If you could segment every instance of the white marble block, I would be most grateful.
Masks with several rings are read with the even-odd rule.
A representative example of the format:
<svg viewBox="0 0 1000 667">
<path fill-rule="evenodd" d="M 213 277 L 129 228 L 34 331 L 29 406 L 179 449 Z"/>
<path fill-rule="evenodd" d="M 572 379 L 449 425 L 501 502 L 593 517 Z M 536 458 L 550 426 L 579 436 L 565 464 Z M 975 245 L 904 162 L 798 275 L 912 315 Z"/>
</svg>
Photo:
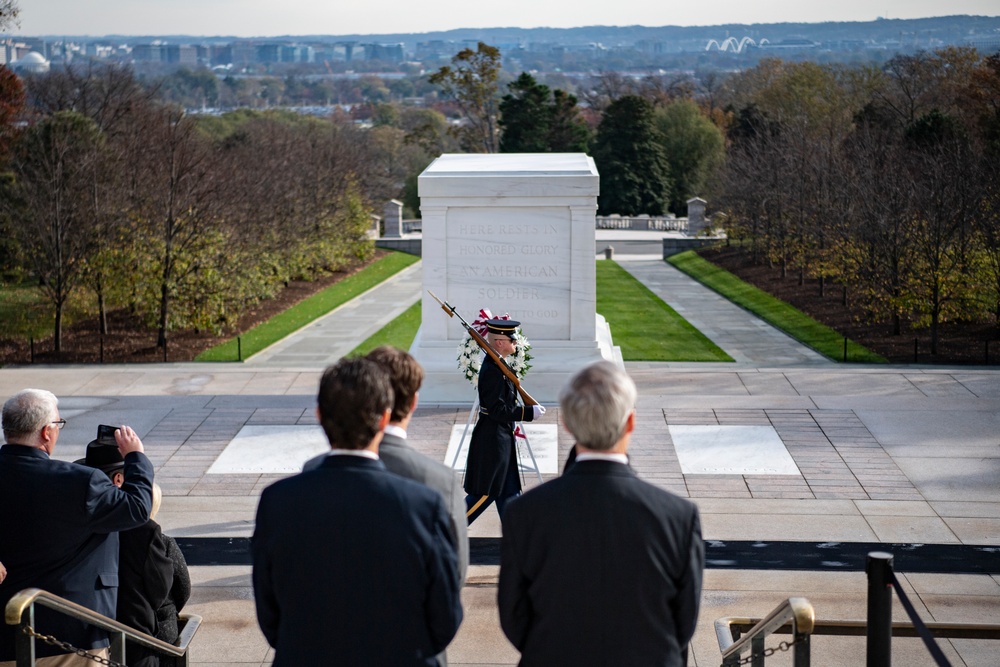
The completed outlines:
<svg viewBox="0 0 1000 667">
<path fill-rule="evenodd" d="M 532 367 L 522 384 L 538 401 L 552 404 L 569 375 L 595 360 L 617 358 L 606 323 L 596 313 L 595 259 L 595 214 L 600 182 L 593 160 L 585 154 L 512 154 L 484 155 L 447 154 L 439 157 L 419 177 L 418 186 L 421 199 L 423 279 L 422 326 L 411 350 L 427 372 L 420 399 L 430 403 L 468 403 L 468 385 L 457 368 L 456 350 L 466 333 L 456 318 L 448 318 L 429 294 L 428 290 L 453 305 L 470 324 L 483 307 L 498 317 L 506 313 L 522 323 L 522 330 L 532 346 Z"/>
</svg>

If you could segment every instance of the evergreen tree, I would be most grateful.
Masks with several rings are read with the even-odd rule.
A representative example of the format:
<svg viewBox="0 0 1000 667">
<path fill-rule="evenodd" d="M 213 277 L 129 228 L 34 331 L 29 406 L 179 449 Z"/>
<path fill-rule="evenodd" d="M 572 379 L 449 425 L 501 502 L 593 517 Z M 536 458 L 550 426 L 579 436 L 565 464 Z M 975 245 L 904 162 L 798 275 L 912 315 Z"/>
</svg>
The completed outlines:
<svg viewBox="0 0 1000 667">
<path fill-rule="evenodd" d="M 528 73 L 522 72 L 518 79 L 508 85 L 509 93 L 504 95 L 499 106 L 501 135 L 500 153 L 539 153 L 548 151 L 552 112 L 551 105 L 551 91 L 547 86 L 540 84 Z"/>
<path fill-rule="evenodd" d="M 592 153 L 601 178 L 601 190 L 598 214 L 603 215 L 615 214 L 630 215 L 646 214 L 660 215 L 664 213 L 671 194 L 671 184 L 668 163 L 662 147 L 662 137 L 656 127 L 652 104 L 637 96 L 628 95 L 615 100 L 606 110 L 599 126 Z"/>
<path fill-rule="evenodd" d="M 516 81 L 508 85 L 509 93 L 503 97 L 500 106 L 500 125 L 503 132 L 499 149 L 505 153 L 528 152 L 587 152 L 590 131 L 580 116 L 576 98 L 561 90 L 552 91 L 548 86 L 540 84 L 528 73 L 522 73 Z"/>
<path fill-rule="evenodd" d="M 553 91 L 553 97 L 552 116 L 549 133 L 549 147 L 552 152 L 587 152 L 591 138 L 591 131 L 581 116 L 576 97 L 558 89 Z"/>
<path fill-rule="evenodd" d="M 680 215 L 684 213 L 687 200 L 695 196 L 704 196 L 703 188 L 711 171 L 722 162 L 724 154 L 724 138 L 722 132 L 701 111 L 696 103 L 688 99 L 680 99 L 656 110 L 655 115 L 657 126 L 663 136 L 663 144 L 674 186 L 670 204 L 671 210 Z"/>
</svg>

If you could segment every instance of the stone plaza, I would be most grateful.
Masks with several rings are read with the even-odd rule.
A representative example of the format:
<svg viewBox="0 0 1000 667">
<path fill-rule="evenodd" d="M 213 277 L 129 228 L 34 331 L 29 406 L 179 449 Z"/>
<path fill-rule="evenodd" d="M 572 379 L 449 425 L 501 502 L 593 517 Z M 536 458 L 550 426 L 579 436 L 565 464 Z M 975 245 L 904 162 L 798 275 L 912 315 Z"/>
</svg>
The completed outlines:
<svg viewBox="0 0 1000 667">
<path fill-rule="evenodd" d="M 615 259 L 734 358 L 736 363 L 625 363 L 639 390 L 637 430 L 630 449 L 632 465 L 642 478 L 694 501 L 700 508 L 709 561 L 691 664 L 714 667 L 720 661 L 713 621 L 726 616 L 761 617 L 790 595 L 809 598 L 819 619 L 865 619 L 864 549 L 877 547 L 895 554 L 900 581 L 926 621 L 1000 624 L 1000 371 L 985 368 L 841 365 L 830 362 L 685 277 L 654 254 Z M 194 593 L 186 609 L 205 618 L 192 647 L 193 665 L 269 665 L 272 655 L 257 627 L 246 547 L 260 490 L 295 469 L 322 441 L 314 417 L 316 387 L 323 365 L 337 359 L 421 297 L 423 261 L 245 363 L 0 368 L 0 391 L 5 397 L 26 386 L 55 391 L 68 424 L 54 454 L 64 460 L 80 458 L 98 423 L 131 424 L 141 435 L 165 495 L 158 521 L 180 542 L 193 565 Z M 519 656 L 500 631 L 496 611 L 496 545 L 501 525 L 491 509 L 471 529 L 473 561 L 463 595 L 466 618 L 448 653 L 451 665 L 512 665 Z M 466 423 L 473 395 L 465 402 L 421 403 L 409 428 L 409 441 L 423 453 L 447 464 L 449 440 Z M 850 667 L 864 663 L 865 638 L 816 636 L 812 642 L 813 664 Z M 1000 641 L 953 640 L 939 642 L 953 665 L 997 666 Z M 558 407 L 552 403 L 540 424 L 553 429 L 553 461 L 560 470 L 573 441 L 560 423 Z M 894 639 L 894 664 L 922 666 L 935 664 L 918 639 Z M 778 653 L 767 664 L 792 664 L 788 653 Z M 259 435 L 266 434 L 271 449 L 253 448 Z M 913 559 L 932 548 L 931 566 Z M 536 473 L 525 471 L 525 486 L 538 484 Z M 392 304 L 392 309 L 358 307 L 370 303 Z M 894 620 L 907 620 L 896 601 Z M 456 368 L 454 383 L 466 383 Z"/>
</svg>

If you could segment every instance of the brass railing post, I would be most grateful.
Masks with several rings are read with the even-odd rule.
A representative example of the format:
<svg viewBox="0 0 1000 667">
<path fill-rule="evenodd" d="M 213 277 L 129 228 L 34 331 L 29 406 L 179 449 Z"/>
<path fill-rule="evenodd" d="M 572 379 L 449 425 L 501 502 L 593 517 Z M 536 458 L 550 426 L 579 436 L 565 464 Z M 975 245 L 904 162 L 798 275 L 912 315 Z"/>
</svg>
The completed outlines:
<svg viewBox="0 0 1000 667">
<path fill-rule="evenodd" d="M 34 627 L 34 604 L 27 607 L 23 612 L 21 616 L 20 623 L 16 626 L 15 645 L 16 667 L 34 667 L 35 659 L 35 647 L 34 638 L 25 632 L 26 627 Z"/>
</svg>

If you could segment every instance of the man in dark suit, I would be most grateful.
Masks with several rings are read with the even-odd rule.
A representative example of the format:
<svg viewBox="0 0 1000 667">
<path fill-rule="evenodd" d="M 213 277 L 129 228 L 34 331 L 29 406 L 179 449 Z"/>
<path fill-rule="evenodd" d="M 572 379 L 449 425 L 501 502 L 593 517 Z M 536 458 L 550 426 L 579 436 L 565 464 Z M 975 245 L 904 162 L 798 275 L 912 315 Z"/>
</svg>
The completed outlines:
<svg viewBox="0 0 1000 667">
<path fill-rule="evenodd" d="M 75 602 L 111 618 L 115 618 L 118 581 L 118 532 L 140 526 L 148 520 L 151 507 L 153 466 L 143 452 L 142 440 L 126 425 L 115 430 L 116 447 L 124 458 L 124 482 L 119 490 L 101 470 L 50 458 L 65 420 L 60 419 L 56 396 L 45 390 L 26 389 L 13 396 L 3 405 L 2 424 L 6 444 L 0 450 L 0 558 L 10 573 L 0 586 L 0 608 L 19 590 L 35 586 Z M 107 655 L 108 633 L 39 607 L 36 611 L 36 630 L 95 653 Z M 0 661 L 14 661 L 14 625 L 0 627 Z M 37 655 L 54 656 L 61 650 L 36 642 Z M 62 662 L 58 664 L 94 664 L 80 657 L 78 662 Z M 64 655 L 53 660 L 74 660 Z"/>
<path fill-rule="evenodd" d="M 389 473 L 378 457 L 378 445 L 390 418 L 393 395 L 389 376 L 377 363 L 364 358 L 349 358 L 327 369 L 320 382 L 318 416 L 333 450 L 317 468 L 280 481 L 265 489 L 260 499 L 252 542 L 254 593 L 259 624 L 267 641 L 276 649 L 274 665 L 436 665 L 438 655 L 454 637 L 462 618 L 456 552 L 442 495 L 424 485 Z"/>
<path fill-rule="evenodd" d="M 406 443 L 407 428 L 418 403 L 418 393 L 425 373 L 418 362 L 407 352 L 391 346 L 379 346 L 365 356 L 381 366 L 388 372 L 394 395 L 391 417 L 379 445 L 379 457 L 390 472 L 423 483 L 441 494 L 449 511 L 450 525 L 457 548 L 460 579 L 464 584 L 468 563 L 468 543 L 464 496 L 460 482 L 454 470 L 418 452 Z M 318 467 L 329 454 L 324 453 L 306 462 L 303 467 L 304 472 Z"/>
<path fill-rule="evenodd" d="M 687 647 L 696 627 L 705 554 L 697 510 L 693 503 L 639 480 L 627 465 L 626 452 L 635 424 L 635 386 L 625 372 L 608 362 L 598 362 L 578 372 L 559 396 L 564 425 L 577 438 L 577 462 L 559 478 L 543 484 L 510 504 L 504 517 L 498 596 L 501 625 L 507 637 L 521 652 L 521 665 L 622 665 L 678 667 L 686 664 Z"/>
<path fill-rule="evenodd" d="M 481 367 L 478 381 L 479 415 L 470 440 L 464 486 L 466 493 L 466 514 L 469 525 L 494 502 L 501 518 L 509 501 L 518 496 L 521 491 L 515 439 L 515 422 L 532 421 L 545 413 L 544 407 L 535 405 L 530 408 L 518 404 L 516 388 L 490 356 L 486 355 Z M 501 357 L 508 357 L 516 352 L 515 332 L 521 323 L 513 320 L 491 319 L 486 322 L 488 330 L 487 341 Z"/>
</svg>

